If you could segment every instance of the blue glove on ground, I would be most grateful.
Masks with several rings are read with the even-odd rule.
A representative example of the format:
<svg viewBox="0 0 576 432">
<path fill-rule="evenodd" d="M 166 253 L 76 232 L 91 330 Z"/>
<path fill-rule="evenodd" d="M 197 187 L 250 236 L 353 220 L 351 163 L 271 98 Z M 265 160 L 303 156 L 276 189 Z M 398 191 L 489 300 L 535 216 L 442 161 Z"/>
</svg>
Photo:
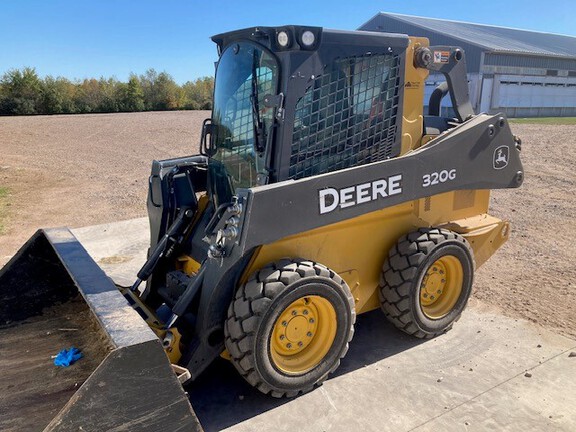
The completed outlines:
<svg viewBox="0 0 576 432">
<path fill-rule="evenodd" d="M 54 360 L 54 365 L 62 367 L 67 367 L 79 360 L 83 355 L 78 348 L 72 347 L 68 349 L 64 349 L 59 352 Z"/>
</svg>

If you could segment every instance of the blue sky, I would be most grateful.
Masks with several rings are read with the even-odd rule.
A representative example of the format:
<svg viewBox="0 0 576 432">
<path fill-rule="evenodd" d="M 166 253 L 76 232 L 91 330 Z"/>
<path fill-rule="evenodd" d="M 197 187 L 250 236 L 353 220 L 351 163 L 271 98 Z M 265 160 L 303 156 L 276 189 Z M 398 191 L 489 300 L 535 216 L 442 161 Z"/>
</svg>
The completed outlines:
<svg viewBox="0 0 576 432">
<path fill-rule="evenodd" d="M 547 2 L 531 0 L 428 1 L 381 1 L 351 0 L 345 1 L 279 0 L 251 2 L 239 0 L 200 1 L 188 0 L 0 0 L 0 74 L 11 68 L 35 67 L 41 76 L 50 75 L 81 79 L 89 77 L 114 76 L 121 80 L 126 80 L 130 72 L 142 73 L 151 66 L 159 71 L 167 71 L 180 83 L 213 73 L 216 56 L 215 45 L 208 39 L 214 34 L 240 28 L 261 25 L 301 24 L 353 30 L 381 11 L 498 25 L 572 35 L 576 35 L 576 0 L 558 0 Z"/>
</svg>

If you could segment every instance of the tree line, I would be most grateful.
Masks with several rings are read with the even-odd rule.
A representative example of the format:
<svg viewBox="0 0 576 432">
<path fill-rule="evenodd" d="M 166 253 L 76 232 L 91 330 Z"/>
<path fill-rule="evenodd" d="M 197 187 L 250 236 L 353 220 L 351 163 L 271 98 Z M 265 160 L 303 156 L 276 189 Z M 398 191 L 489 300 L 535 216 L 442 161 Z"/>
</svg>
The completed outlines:
<svg viewBox="0 0 576 432">
<path fill-rule="evenodd" d="M 178 85 L 168 73 L 150 69 L 141 75 L 131 74 L 126 83 L 113 78 L 88 79 L 72 81 L 67 78 L 47 76 L 41 79 L 34 68 L 27 67 L 22 69 L 13 69 L 3 74 L 0 80 L 0 115 L 68 114 L 83 113 L 104 113 L 165 110 L 210 110 L 212 106 L 212 98 L 214 81 L 213 77 L 204 77 Z"/>
</svg>

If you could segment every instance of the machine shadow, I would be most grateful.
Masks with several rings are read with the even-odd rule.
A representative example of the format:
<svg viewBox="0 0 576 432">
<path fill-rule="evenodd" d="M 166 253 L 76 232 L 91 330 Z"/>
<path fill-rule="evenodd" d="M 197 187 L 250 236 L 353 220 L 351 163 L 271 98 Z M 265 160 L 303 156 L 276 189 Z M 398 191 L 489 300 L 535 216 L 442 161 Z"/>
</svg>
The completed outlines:
<svg viewBox="0 0 576 432">
<path fill-rule="evenodd" d="M 206 432 L 219 431 L 287 403 L 292 399 L 277 399 L 259 392 L 243 380 L 231 363 L 223 359 L 217 359 L 198 380 L 185 388 L 198 418 Z M 378 309 L 357 317 L 355 333 L 348 352 L 337 371 L 330 376 L 329 380 L 364 367 L 419 345 L 423 341 L 404 334 L 390 324 Z"/>
</svg>

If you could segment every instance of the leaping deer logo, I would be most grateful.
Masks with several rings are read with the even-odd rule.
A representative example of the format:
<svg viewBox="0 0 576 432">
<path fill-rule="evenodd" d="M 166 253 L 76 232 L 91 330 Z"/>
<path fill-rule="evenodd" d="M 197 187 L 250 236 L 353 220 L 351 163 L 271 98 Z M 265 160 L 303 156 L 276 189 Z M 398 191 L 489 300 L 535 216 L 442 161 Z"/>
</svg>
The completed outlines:
<svg viewBox="0 0 576 432">
<path fill-rule="evenodd" d="M 508 164 L 509 154 L 509 147 L 507 146 L 501 146 L 494 150 L 494 152 L 493 165 L 494 169 L 501 169 L 505 168 Z"/>
<path fill-rule="evenodd" d="M 501 149 L 499 149 L 497 153 L 497 157 L 495 161 L 496 164 L 502 163 L 507 164 L 507 159 L 505 155 L 503 154 L 503 150 Z"/>
</svg>

